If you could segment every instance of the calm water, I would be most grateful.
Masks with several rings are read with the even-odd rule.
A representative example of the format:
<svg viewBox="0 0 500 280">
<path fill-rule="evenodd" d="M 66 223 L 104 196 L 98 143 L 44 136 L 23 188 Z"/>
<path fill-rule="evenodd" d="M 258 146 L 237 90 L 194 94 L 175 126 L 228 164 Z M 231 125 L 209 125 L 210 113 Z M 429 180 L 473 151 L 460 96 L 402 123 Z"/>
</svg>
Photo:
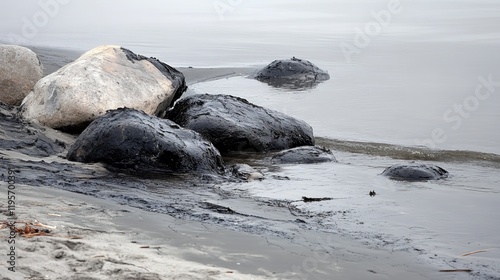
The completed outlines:
<svg viewBox="0 0 500 280">
<path fill-rule="evenodd" d="M 344 0 L 282 1 L 210 1 L 202 0 L 180 1 L 149 1 L 140 5 L 130 1 L 72 1 L 51 8 L 48 16 L 37 1 L 9 2 L 1 12 L 0 40 L 31 44 L 87 50 L 101 44 L 118 44 L 143 54 L 157 57 L 174 66 L 216 67 L 233 66 L 242 67 L 263 65 L 275 59 L 295 56 L 310 60 L 331 74 L 331 80 L 307 92 L 293 93 L 272 89 L 255 81 L 239 78 L 214 82 L 199 89 L 211 92 L 249 95 L 255 103 L 283 111 L 310 122 L 318 135 L 337 139 L 398 144 L 409 146 L 423 145 L 440 149 L 477 151 L 500 154 L 500 58 L 498 51 L 500 44 L 500 3 L 496 1 L 400 1 L 398 5 L 390 6 L 388 1 L 375 0 L 353 1 Z M 480 98 L 475 95 L 476 88 L 482 84 L 480 76 L 494 83 L 479 90 Z"/>
<path fill-rule="evenodd" d="M 230 191 L 244 191 L 252 197 L 298 200 L 303 196 L 337 198 L 329 202 L 314 204 L 296 203 L 298 207 L 314 213 L 347 211 L 347 219 L 339 220 L 337 216 L 325 215 L 325 229 L 351 235 L 373 246 L 387 246 L 392 250 L 409 250 L 416 247 L 430 261 L 436 253 L 445 269 L 460 253 L 487 248 L 488 252 L 479 259 L 458 260 L 457 268 L 486 266 L 487 275 L 500 276 L 499 206 L 500 188 L 499 158 L 492 154 L 489 163 L 477 165 L 470 163 L 484 156 L 479 154 L 431 152 L 439 155 L 436 162 L 453 174 L 448 180 L 411 184 L 391 181 L 379 175 L 385 167 L 404 160 L 419 159 L 420 151 L 411 149 L 421 145 L 441 150 L 458 150 L 500 154 L 500 1 L 401 0 L 397 6 L 388 6 L 389 0 L 310 0 L 172 1 L 151 0 L 139 5 L 137 1 L 73 1 L 60 7 L 48 21 L 34 32 L 25 26 L 41 10 L 36 1 L 9 1 L 0 12 L 0 41 L 16 39 L 19 43 L 86 50 L 101 44 L 118 44 L 145 55 L 154 56 L 174 66 L 215 67 L 260 67 L 275 59 L 297 57 L 308 59 L 330 73 L 332 79 L 310 90 L 295 92 L 273 88 L 246 77 L 236 77 L 192 85 L 191 92 L 225 93 L 243 97 L 254 103 L 287 113 L 310 123 L 323 144 L 336 148 L 335 141 L 350 141 L 349 147 L 335 151 L 340 163 L 306 166 L 285 166 L 277 175 L 289 177 L 291 181 L 272 179 L 246 184 L 224 185 Z M 353 145 L 354 141 L 393 144 L 397 146 Z M 372 188 L 380 194 L 374 200 L 366 195 Z M 364 153 L 345 153 L 353 149 Z M 411 147 L 405 150 L 397 145 Z M 28 31 L 22 40 L 23 30 Z"/>
</svg>

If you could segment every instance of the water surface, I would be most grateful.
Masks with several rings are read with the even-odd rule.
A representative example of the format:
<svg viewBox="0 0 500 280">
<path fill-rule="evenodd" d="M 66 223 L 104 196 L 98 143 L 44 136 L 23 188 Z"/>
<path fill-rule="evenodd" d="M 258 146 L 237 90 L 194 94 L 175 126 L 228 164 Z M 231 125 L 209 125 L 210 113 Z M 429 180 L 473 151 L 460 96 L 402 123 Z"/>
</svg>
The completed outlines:
<svg viewBox="0 0 500 280">
<path fill-rule="evenodd" d="M 27 22 L 34 24 L 42 9 L 36 1 L 10 2 L 1 12 L 0 40 L 7 41 L 13 38 L 12 34 L 23 35 L 26 44 L 87 50 L 100 44 L 119 44 L 141 54 L 157 57 L 175 66 L 215 67 L 234 66 L 240 67 L 265 65 L 275 59 L 297 57 L 308 59 L 331 74 L 331 80 L 312 90 L 296 94 L 272 89 L 251 80 L 239 79 L 218 81 L 199 89 L 216 93 L 252 95 L 255 103 L 276 108 L 309 121 L 320 136 L 359 141 L 388 143 L 413 146 L 420 145 L 441 149 L 477 151 L 500 154 L 500 96 L 500 56 L 496 55 L 500 44 L 500 4 L 496 1 L 399 1 L 397 6 L 389 5 L 390 1 L 313 0 L 309 1 L 205 1 L 201 0 L 181 1 L 149 1 L 139 5 L 131 1 L 93 1 L 71 1 L 61 6 L 42 24 L 35 25 L 37 32 L 26 28 Z M 480 76 L 495 83 L 488 91 L 482 91 L 482 100 L 475 97 L 476 88 L 482 84 Z M 357 52 L 349 54 L 345 46 Z M 456 106 L 466 106 L 460 111 Z"/>
<path fill-rule="evenodd" d="M 423 260 L 446 269 L 451 267 L 483 270 L 483 276 L 500 277 L 499 223 L 500 175 L 500 55 L 500 2 L 487 0 L 471 1 L 403 1 L 378 31 L 374 15 L 388 10 L 388 0 L 234 1 L 234 7 L 222 13 L 214 8 L 214 4 L 230 2 L 201 0 L 181 1 L 104 1 L 70 1 L 23 43 L 81 50 L 87 50 L 100 44 L 118 44 L 145 55 L 154 56 L 174 66 L 215 67 L 261 67 L 275 59 L 298 57 L 309 60 L 330 73 L 331 79 L 314 88 L 301 91 L 274 88 L 245 76 L 235 77 L 190 85 L 190 93 L 232 94 L 311 123 L 320 144 L 333 149 L 339 162 L 316 165 L 286 166 L 277 169 L 253 163 L 266 174 L 266 180 L 247 183 L 226 183 L 220 188 L 259 201 L 272 199 L 287 202 L 312 217 L 306 221 L 323 231 L 348 235 L 371 246 L 421 255 Z M 434 182 L 408 183 L 393 181 L 379 175 L 387 165 L 425 159 L 450 171 L 451 178 Z M 35 1 L 11 2 L 1 12 L 0 41 L 10 41 L 13 33 L 22 35 L 24 19 L 30 21 L 40 8 Z M 302 196 L 335 198 L 330 201 L 308 204 L 299 201 Z M 485 254 L 463 258 L 459 254 L 486 248 Z M 372 198 L 367 195 L 371 189 L 379 194 Z M 364 33 L 365 28 L 374 28 L 371 34 Z M 357 51 L 349 55 L 345 46 Z M 236 202 L 231 209 L 239 210 Z M 158 197 L 168 202 L 169 197 Z"/>
</svg>

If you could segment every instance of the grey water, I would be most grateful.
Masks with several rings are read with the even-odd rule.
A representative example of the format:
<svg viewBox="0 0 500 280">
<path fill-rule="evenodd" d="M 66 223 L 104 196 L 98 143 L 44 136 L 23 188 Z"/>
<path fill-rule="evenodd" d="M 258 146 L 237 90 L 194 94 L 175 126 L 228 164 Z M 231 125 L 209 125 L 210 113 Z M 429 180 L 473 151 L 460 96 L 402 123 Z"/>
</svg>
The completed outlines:
<svg viewBox="0 0 500 280">
<path fill-rule="evenodd" d="M 234 192 L 242 192 L 251 197 L 292 201 L 299 209 L 326 217 L 317 223 L 324 230 L 352 236 L 371 246 L 416 252 L 425 260 L 446 269 L 454 265 L 458 268 L 469 267 L 484 271 L 483 276 L 500 277 L 500 222 L 500 167 L 500 2 L 495 0 L 419 0 L 309 0 L 235 0 L 143 1 L 54 1 L 8 1 L 0 11 L 0 41 L 85 51 L 101 44 L 117 44 L 144 55 L 156 57 L 174 66 L 258 68 L 276 59 L 295 57 L 307 59 L 329 72 L 331 79 L 313 88 L 301 91 L 275 88 L 243 76 L 190 85 L 190 93 L 216 93 L 237 95 L 259 105 L 283 112 L 308 122 L 314 129 L 319 144 L 332 148 L 340 162 L 305 166 L 284 166 L 278 170 L 262 168 L 267 180 L 241 184 L 226 184 L 221 188 Z M 391 181 L 379 175 L 388 165 L 416 160 L 438 164 L 450 172 L 450 178 L 434 182 L 408 183 Z M 316 204 L 305 204 L 299 200 L 304 195 L 314 197 L 331 197 L 336 199 Z M 44 22 L 42 2 L 58 3 Z M 483 255 L 460 258 L 459 254 L 481 249 L 487 250 Z M 373 188 L 379 194 L 373 199 L 366 194 Z M 330 213 L 345 213 L 344 220 Z"/>
<path fill-rule="evenodd" d="M 103 44 L 118 44 L 145 55 L 157 57 L 173 66 L 216 67 L 249 67 L 262 66 L 274 60 L 295 56 L 309 60 L 331 73 L 331 80 L 311 90 L 294 94 L 283 90 L 275 90 L 250 80 L 219 81 L 212 90 L 228 88 L 225 94 L 247 91 L 253 95 L 255 103 L 270 106 L 304 119 L 312 124 L 318 136 L 354 141 L 386 143 L 408 146 L 424 146 L 437 149 L 475 151 L 500 154 L 500 57 L 497 52 L 500 45 L 500 4 L 496 1 L 412 1 L 364 0 L 262 1 L 230 0 L 149 1 L 138 4 L 132 1 L 9 1 L 0 12 L 0 41 L 75 49 L 84 51 Z"/>
</svg>

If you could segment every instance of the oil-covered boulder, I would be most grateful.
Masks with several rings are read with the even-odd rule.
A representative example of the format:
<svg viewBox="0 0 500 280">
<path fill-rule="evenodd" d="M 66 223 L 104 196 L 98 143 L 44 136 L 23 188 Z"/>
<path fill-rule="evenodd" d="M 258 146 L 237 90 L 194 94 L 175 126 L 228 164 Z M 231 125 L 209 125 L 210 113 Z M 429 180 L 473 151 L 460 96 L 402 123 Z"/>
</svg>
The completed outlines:
<svg viewBox="0 0 500 280">
<path fill-rule="evenodd" d="M 37 82 L 33 91 L 22 102 L 22 116 L 26 119 L 33 120 L 45 126 L 71 132 L 80 132 L 93 120 L 103 115 L 109 110 L 125 107 L 141 110 L 151 115 L 158 115 L 171 105 L 186 90 L 185 79 L 182 73 L 170 66 L 154 58 L 148 58 L 118 46 L 106 45 L 91 49 L 76 60 Z"/>
<path fill-rule="evenodd" d="M 151 116 L 141 111 L 127 108 L 121 108 L 116 110 L 109 111 L 103 116 L 92 122 L 81 134 L 70 148 L 66 158 L 72 161 L 77 161 L 86 163 L 101 162 L 117 168 L 128 170 L 132 173 L 136 172 L 185 173 L 193 172 L 210 174 L 222 174 L 224 170 L 222 158 L 216 148 L 199 134 L 191 130 L 182 128 L 172 121 Z"/>
<path fill-rule="evenodd" d="M 337 162 L 331 150 L 323 147 L 313 146 L 303 146 L 287 150 L 276 153 L 271 159 L 271 162 L 279 164 L 308 164 L 330 162 Z"/>
<path fill-rule="evenodd" d="M 203 94 L 189 96 L 178 101 L 172 109 L 167 112 L 166 117 L 184 127 L 198 132 L 214 144 L 221 153 L 242 152 L 254 152 L 277 151 L 307 145 L 314 145 L 313 129 L 306 123 L 279 112 L 267 109 L 253 104 L 244 99 L 228 95 L 218 95 Z"/>
<path fill-rule="evenodd" d="M 387 168 L 383 171 L 382 175 L 396 180 L 413 181 L 417 181 L 436 180 L 440 179 L 447 178 L 449 173 L 441 167 L 435 165 L 423 164 L 397 164 Z"/>
<path fill-rule="evenodd" d="M 322 70 L 307 60 L 299 59 L 294 57 L 286 60 L 276 60 L 272 62 L 267 66 L 256 73 L 255 79 L 268 84 L 274 87 L 296 89 L 305 89 L 313 87 L 320 83 L 329 79 L 330 77 L 326 71 Z"/>
</svg>

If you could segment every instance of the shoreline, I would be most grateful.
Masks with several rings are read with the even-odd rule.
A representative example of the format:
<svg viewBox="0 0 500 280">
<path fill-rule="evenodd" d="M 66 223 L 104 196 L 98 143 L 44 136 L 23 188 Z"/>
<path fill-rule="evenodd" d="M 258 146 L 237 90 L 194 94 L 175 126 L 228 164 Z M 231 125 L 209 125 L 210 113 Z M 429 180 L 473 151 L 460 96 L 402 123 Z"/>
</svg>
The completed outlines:
<svg viewBox="0 0 500 280">
<path fill-rule="evenodd" d="M 342 279 L 383 279 L 400 276 L 410 279 L 434 279 L 438 274 L 426 265 L 412 261 L 412 257 L 402 252 L 388 252 L 366 248 L 344 237 L 312 231 L 296 231 L 300 236 L 292 240 L 278 236 L 263 236 L 221 228 L 215 225 L 176 219 L 167 215 L 154 213 L 88 196 L 42 186 L 38 187 L 19 184 L 18 189 L 17 215 L 19 221 L 38 222 L 50 228 L 50 235 L 28 238 L 17 236 L 15 253 L 18 257 L 15 266 L 15 272 L 8 271 L 2 263 L 2 275 L 16 279 L 21 275 L 35 279 L 76 279 L 80 277 L 93 277 L 88 279 L 172 279 L 178 277 L 182 279 L 326 279 L 330 277 Z M 3 240 L 0 245 L 0 251 L 8 252 L 7 242 Z M 338 249 L 332 254 L 326 252 L 332 245 Z M 313 245 L 303 241 L 315 239 L 319 242 Z M 0 233 L 4 240 L 6 229 L 1 229 Z M 115 275 L 113 270 L 119 270 L 120 274 Z"/>
<path fill-rule="evenodd" d="M 202 221 L 190 219 L 190 212 L 185 213 L 185 219 L 152 210 L 147 211 L 126 203 L 126 199 L 118 201 L 105 196 L 97 197 L 77 193 L 92 193 L 93 189 L 82 190 L 86 186 L 83 181 L 98 182 L 94 190 L 113 192 L 119 190 L 130 193 L 146 192 L 140 188 L 134 189 L 133 181 L 119 189 L 99 179 L 111 175 L 99 165 L 87 166 L 72 164 L 87 171 L 62 171 L 58 163 L 70 165 L 66 160 L 55 157 L 43 158 L 0 150 L 5 166 L 18 167 L 21 181 L 19 185 L 18 212 L 21 219 L 35 219 L 44 224 L 58 227 L 52 231 L 55 236 L 42 236 L 29 239 L 18 238 L 21 260 L 34 263 L 25 265 L 21 273 L 34 279 L 45 279 L 44 273 L 51 273 L 49 279 L 77 279 L 76 277 L 95 277 L 90 279 L 110 279 L 110 271 L 121 270 L 125 274 L 115 278 L 132 277 L 147 279 L 169 279 L 176 274 L 183 279 L 326 279 L 330 278 L 351 279 L 385 279 L 389 278 L 432 279 L 447 277 L 467 277 L 462 274 L 444 275 L 435 267 L 418 258 L 418 254 L 370 246 L 350 236 L 325 232 L 297 220 L 296 216 L 285 207 L 258 204 L 251 198 L 215 193 L 217 183 L 210 188 L 181 185 L 173 194 L 193 193 L 185 197 L 174 197 L 180 200 L 193 200 L 197 203 L 218 203 L 224 205 L 238 204 L 238 212 L 261 222 L 265 226 L 268 219 L 275 223 L 260 231 L 250 230 L 244 225 L 230 225 L 253 220 L 226 219 L 224 214 L 214 213 L 212 218 Z M 192 68 L 192 72 L 186 76 L 190 84 L 237 75 L 240 71 L 208 68 L 202 71 Z M 68 59 L 60 50 L 50 59 L 52 52 L 48 48 L 44 59 L 53 62 L 52 69 Z M 68 241 L 68 229 L 83 238 Z M 57 185 L 60 181 L 69 184 L 72 193 Z M 7 242 L 1 242 L 0 252 L 8 252 Z M 128 180 L 119 174 L 114 174 L 118 183 Z M 171 264 L 166 271 L 161 268 L 166 263 Z M 1 229 L 0 234 L 5 237 L 7 229 Z M 37 260 L 50 259 L 46 264 Z M 7 275 L 16 279 L 19 275 Z M 155 184 L 163 184 L 160 179 Z M 227 220 L 219 223 L 217 219 Z M 80 273 L 75 275 L 74 268 Z M 6 201 L 0 201 L 4 206 Z"/>
<path fill-rule="evenodd" d="M 205 68 L 181 67 L 173 66 L 184 74 L 187 86 L 199 83 L 238 76 L 247 76 L 253 74 L 258 68 L 246 67 L 225 67 L 215 68 L 211 67 Z M 56 71 L 65 65 L 79 58 L 84 52 L 74 50 L 56 49 L 48 47 L 32 46 L 24 46 L 34 51 L 39 57 L 44 69 L 44 77 Z M 147 54 L 141 54 L 147 56 Z"/>
<path fill-rule="evenodd" d="M 367 154 L 378 156 L 384 156 L 388 153 L 395 158 L 407 158 L 421 155 L 420 160 L 430 160 L 432 161 L 445 160 L 449 157 L 453 161 L 465 162 L 465 160 L 471 158 L 476 161 L 483 161 L 499 166 L 500 160 L 500 154 L 483 152 L 474 150 L 432 149 L 421 146 L 406 146 L 395 143 L 367 142 L 345 139 L 330 139 L 326 137 L 318 136 L 319 142 L 332 147 L 336 150 L 347 152 L 355 153 L 360 150 Z M 188 89 L 182 96 L 186 96 L 194 93 L 189 86 L 201 83 L 222 79 L 226 79 L 234 77 L 246 77 L 255 73 L 259 68 L 245 67 L 224 67 L 216 68 L 210 67 L 204 68 L 182 67 L 175 67 L 184 74 Z M 44 76 L 52 73 L 67 64 L 78 58 L 83 52 L 74 50 L 54 49 L 47 47 L 40 47 L 26 46 L 34 51 L 39 56 L 41 61 L 44 66 Z"/>
</svg>

